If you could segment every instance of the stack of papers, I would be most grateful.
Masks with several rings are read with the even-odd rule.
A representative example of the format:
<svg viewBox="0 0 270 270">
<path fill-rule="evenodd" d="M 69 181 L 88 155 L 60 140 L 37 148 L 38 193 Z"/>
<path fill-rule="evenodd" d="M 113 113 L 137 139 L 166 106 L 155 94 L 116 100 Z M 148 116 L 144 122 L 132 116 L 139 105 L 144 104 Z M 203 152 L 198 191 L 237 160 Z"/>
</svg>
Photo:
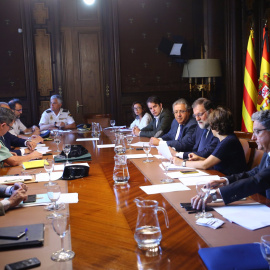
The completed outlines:
<svg viewBox="0 0 270 270">
<path fill-rule="evenodd" d="M 196 222 L 197 225 L 199 225 L 212 228 L 215 229 L 216 229 L 224 224 L 224 221 L 221 220 L 216 218 L 199 218 Z"/>
<path fill-rule="evenodd" d="M 268 226 L 270 226 L 270 208 L 265 205 L 264 205 L 257 203 L 251 203 L 249 204 L 245 204 L 228 206 L 220 207 L 214 207 L 215 212 L 216 211 L 226 219 L 239 225 L 250 230 L 254 230 Z"/>
<path fill-rule="evenodd" d="M 0 177 L 0 184 L 7 184 L 19 182 L 23 182 L 28 180 L 32 180 L 32 176 L 28 175 L 23 176 L 17 175 L 19 176 L 10 175 L 12 176 L 5 175 L 7 176 Z"/>
<path fill-rule="evenodd" d="M 93 137 L 95 138 L 77 138 L 76 141 L 92 141 L 99 140 L 99 138 L 97 137 Z"/>
</svg>

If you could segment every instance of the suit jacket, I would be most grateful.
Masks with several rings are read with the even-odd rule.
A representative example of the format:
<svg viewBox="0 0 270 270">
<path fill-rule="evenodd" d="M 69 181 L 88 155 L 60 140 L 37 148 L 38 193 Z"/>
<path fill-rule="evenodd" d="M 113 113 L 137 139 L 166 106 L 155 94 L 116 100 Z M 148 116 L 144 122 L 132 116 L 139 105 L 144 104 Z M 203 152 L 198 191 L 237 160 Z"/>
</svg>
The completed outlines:
<svg viewBox="0 0 270 270">
<path fill-rule="evenodd" d="M 220 191 L 223 198 L 225 204 L 233 202 L 253 194 L 266 192 L 267 197 L 270 199 L 270 165 L 266 168 L 265 166 L 267 155 L 265 152 L 260 163 L 260 165 L 247 172 L 242 173 L 229 176 L 226 176 L 230 184 L 226 186 L 220 188 Z"/>
<path fill-rule="evenodd" d="M 5 190 L 7 186 L 3 185 L 0 185 L 0 196 L 5 196 Z M 0 200 L 0 216 L 5 215 L 5 211 L 3 206 Z"/>
<path fill-rule="evenodd" d="M 188 138 L 191 137 L 194 132 L 197 125 L 197 124 L 196 120 L 192 117 L 190 117 L 188 121 L 183 127 L 183 129 L 180 138 L 176 141 L 175 138 L 179 124 L 176 120 L 176 119 L 173 120 L 170 131 L 161 137 L 164 141 L 167 141 L 167 145 L 171 147 L 173 147 L 178 151 L 180 151 L 180 149 L 184 149 L 181 151 L 188 151 L 192 149 L 192 147 L 186 142 L 188 142 Z"/>
<path fill-rule="evenodd" d="M 154 137 L 156 133 L 160 131 L 159 137 L 168 132 L 170 128 L 171 123 L 173 119 L 173 116 L 171 112 L 167 109 L 163 109 L 163 110 L 161 113 L 159 118 L 157 128 L 156 125 L 156 120 L 154 117 L 152 120 L 147 126 L 142 129 L 141 128 L 140 137 L 150 137 L 148 138 Z"/>
<path fill-rule="evenodd" d="M 14 135 L 9 132 L 7 132 L 4 136 L 3 135 L 4 139 L 0 137 L 1 140 L 6 147 L 11 151 L 17 153 L 17 155 L 21 155 L 21 151 L 19 150 L 14 150 L 11 148 L 20 147 L 24 147 L 25 145 L 25 141 L 27 140 L 18 137 Z"/>
<path fill-rule="evenodd" d="M 213 133 L 212 133 L 211 129 L 210 129 L 205 142 L 205 147 L 203 150 L 199 151 L 198 150 L 202 135 L 204 131 L 204 129 L 201 129 L 197 124 L 196 130 L 192 135 L 192 136 L 188 138 L 188 142 L 186 143 L 190 146 L 188 147 L 192 146 L 192 148 L 191 152 L 185 152 L 184 150 L 183 158 L 186 159 L 188 158 L 188 154 L 190 153 L 194 153 L 199 156 L 206 158 L 212 154 L 212 153 L 215 149 L 219 141 L 218 138 L 214 137 Z M 182 149 L 182 151 L 180 150 L 182 153 L 183 151 Z"/>
</svg>

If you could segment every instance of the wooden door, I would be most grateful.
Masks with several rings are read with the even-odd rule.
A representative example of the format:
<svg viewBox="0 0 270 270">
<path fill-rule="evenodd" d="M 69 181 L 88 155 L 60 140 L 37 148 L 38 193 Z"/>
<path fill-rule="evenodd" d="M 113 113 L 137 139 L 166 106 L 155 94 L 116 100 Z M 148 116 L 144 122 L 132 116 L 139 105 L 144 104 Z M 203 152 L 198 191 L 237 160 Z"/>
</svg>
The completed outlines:
<svg viewBox="0 0 270 270">
<path fill-rule="evenodd" d="M 63 92 L 64 106 L 68 108 L 74 116 L 76 123 L 83 123 L 83 115 L 89 113 L 104 113 L 108 112 L 108 108 L 105 109 L 104 105 L 106 97 L 105 92 L 105 85 L 103 73 L 104 67 L 102 33 L 102 27 L 100 9 L 100 5 L 97 0 L 95 6 L 86 6 L 82 1 L 66 0 L 61 2 L 61 18 L 62 50 L 63 84 Z"/>
</svg>

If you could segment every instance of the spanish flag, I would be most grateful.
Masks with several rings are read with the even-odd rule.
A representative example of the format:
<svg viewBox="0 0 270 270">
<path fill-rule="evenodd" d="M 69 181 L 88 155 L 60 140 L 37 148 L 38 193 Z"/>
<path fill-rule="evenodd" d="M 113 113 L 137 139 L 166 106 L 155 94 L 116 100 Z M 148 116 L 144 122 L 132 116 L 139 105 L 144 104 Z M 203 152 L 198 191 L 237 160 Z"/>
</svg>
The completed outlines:
<svg viewBox="0 0 270 270">
<path fill-rule="evenodd" d="M 258 85 L 255 57 L 253 40 L 253 36 L 254 32 L 251 28 L 247 48 L 246 59 L 244 77 L 244 89 L 243 94 L 242 117 L 242 131 L 249 132 L 253 132 L 253 123 L 251 119 L 252 114 L 257 111 L 256 110 L 257 101 L 258 91 L 257 93 Z"/>
<path fill-rule="evenodd" d="M 265 110 L 270 109 L 270 57 L 269 42 L 268 29 L 266 24 L 263 31 L 263 48 L 261 64 L 260 75 L 259 82 L 258 95 L 257 106 L 257 110 Z"/>
</svg>

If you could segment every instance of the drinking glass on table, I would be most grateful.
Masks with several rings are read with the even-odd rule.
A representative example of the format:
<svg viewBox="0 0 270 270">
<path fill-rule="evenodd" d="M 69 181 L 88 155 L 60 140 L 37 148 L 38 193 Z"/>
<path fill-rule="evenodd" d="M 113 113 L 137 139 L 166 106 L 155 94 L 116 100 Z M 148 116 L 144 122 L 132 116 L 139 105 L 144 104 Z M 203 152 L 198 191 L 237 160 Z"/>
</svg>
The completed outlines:
<svg viewBox="0 0 270 270">
<path fill-rule="evenodd" d="M 112 127 L 112 131 L 110 132 L 114 132 L 115 120 L 110 120 L 110 124 Z"/>
<path fill-rule="evenodd" d="M 210 183 L 207 181 L 199 181 L 196 183 L 196 187 L 197 193 L 200 197 L 202 201 L 202 212 L 196 214 L 195 217 L 196 218 L 209 218 L 213 216 L 211 213 L 206 213 L 205 208 L 205 204 L 208 197 L 210 193 Z"/>
<path fill-rule="evenodd" d="M 261 240 L 260 244 L 261 252 L 264 258 L 268 263 L 269 267 L 269 270 L 270 270 L 270 235 L 263 235 L 262 237 L 261 235 Z"/>
<path fill-rule="evenodd" d="M 64 249 L 64 238 L 67 233 L 69 229 L 69 215 L 67 214 L 60 214 L 62 215 L 57 215 L 52 221 L 53 228 L 56 233 L 60 236 L 61 242 L 61 249 L 58 251 L 54 252 L 51 256 L 51 258 L 53 261 L 62 262 L 68 261 L 74 258 L 75 254 L 73 251 Z"/>
<path fill-rule="evenodd" d="M 71 144 L 65 144 L 63 150 L 64 154 L 65 152 L 66 158 L 66 164 L 70 164 L 70 162 L 68 160 L 68 156 L 71 150 Z"/>
<path fill-rule="evenodd" d="M 131 143 L 133 139 L 133 136 L 131 135 L 127 135 L 126 138 L 128 146 L 129 147 L 125 150 L 132 150 L 135 149 L 131 147 Z"/>
<path fill-rule="evenodd" d="M 61 152 L 59 150 L 59 145 L 61 142 L 61 138 L 58 134 L 54 136 L 54 142 L 56 143 L 57 147 L 57 152 Z"/>
<path fill-rule="evenodd" d="M 45 207 L 45 209 L 49 211 L 53 211 L 54 212 L 46 217 L 49 219 L 56 217 L 58 215 L 56 212 L 57 210 L 61 210 L 65 208 L 65 206 L 63 203 L 59 204 L 57 204 L 58 199 L 59 200 L 61 193 L 61 189 L 59 185 L 55 185 L 49 186 L 48 184 L 47 189 L 47 193 L 48 197 L 52 203 Z"/>
<path fill-rule="evenodd" d="M 54 161 L 52 160 L 45 160 L 44 163 L 44 168 L 48 174 L 49 178 L 49 182 L 44 185 L 46 186 L 50 186 L 58 184 L 56 182 L 52 182 L 51 179 L 51 174 L 54 168 Z"/>
<path fill-rule="evenodd" d="M 153 160 L 150 160 L 148 157 L 149 154 L 151 150 L 151 145 L 148 143 L 143 143 L 143 149 L 147 156 L 147 159 L 142 162 L 147 163 L 153 162 Z"/>
<path fill-rule="evenodd" d="M 166 178 L 161 180 L 161 183 L 171 183 L 175 181 L 173 179 L 168 177 L 168 170 L 172 163 L 172 161 L 171 160 L 165 159 L 162 163 L 163 168 L 164 166 Z"/>
</svg>

